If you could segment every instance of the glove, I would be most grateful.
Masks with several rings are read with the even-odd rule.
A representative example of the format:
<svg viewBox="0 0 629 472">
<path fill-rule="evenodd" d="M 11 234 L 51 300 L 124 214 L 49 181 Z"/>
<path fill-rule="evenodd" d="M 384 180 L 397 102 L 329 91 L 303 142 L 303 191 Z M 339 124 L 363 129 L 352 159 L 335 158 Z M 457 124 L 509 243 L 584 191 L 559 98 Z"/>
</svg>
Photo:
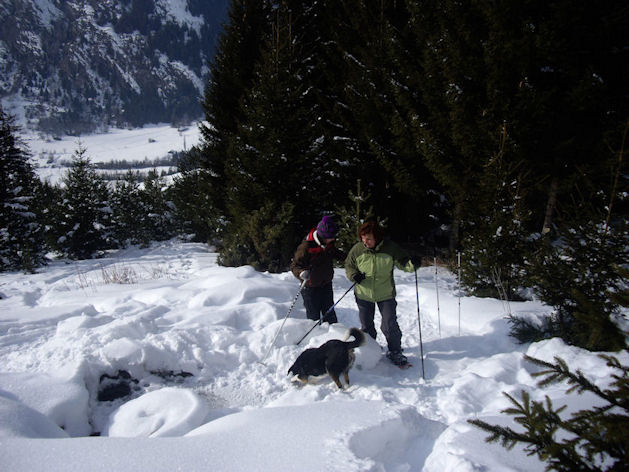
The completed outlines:
<svg viewBox="0 0 629 472">
<path fill-rule="evenodd" d="M 301 280 L 306 281 L 310 279 L 310 271 L 308 270 L 302 270 L 304 271 L 300 272 L 299 277 Z"/>
<path fill-rule="evenodd" d="M 422 263 L 422 259 L 421 256 L 417 256 L 415 255 L 410 257 L 410 260 L 413 265 L 416 269 L 420 267 Z"/>
<path fill-rule="evenodd" d="M 358 273 L 354 274 L 353 279 L 355 283 L 360 284 L 366 277 L 365 273 L 361 272 L 356 272 Z"/>
</svg>

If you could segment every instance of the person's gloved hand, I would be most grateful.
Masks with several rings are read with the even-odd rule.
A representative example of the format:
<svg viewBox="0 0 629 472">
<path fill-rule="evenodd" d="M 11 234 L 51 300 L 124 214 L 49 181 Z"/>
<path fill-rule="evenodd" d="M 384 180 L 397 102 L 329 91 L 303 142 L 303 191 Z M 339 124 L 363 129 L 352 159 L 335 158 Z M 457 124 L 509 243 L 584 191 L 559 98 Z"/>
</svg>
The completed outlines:
<svg viewBox="0 0 629 472">
<path fill-rule="evenodd" d="M 304 270 L 299 274 L 299 278 L 304 281 L 306 281 L 310 279 L 310 271 L 308 270 Z"/>
<path fill-rule="evenodd" d="M 410 257 L 410 260 L 413 265 L 416 269 L 420 267 L 422 263 L 422 257 L 417 255 L 414 255 Z"/>
<path fill-rule="evenodd" d="M 358 273 L 354 274 L 353 279 L 355 283 L 360 284 L 366 277 L 365 273 L 361 272 L 356 272 Z"/>
</svg>

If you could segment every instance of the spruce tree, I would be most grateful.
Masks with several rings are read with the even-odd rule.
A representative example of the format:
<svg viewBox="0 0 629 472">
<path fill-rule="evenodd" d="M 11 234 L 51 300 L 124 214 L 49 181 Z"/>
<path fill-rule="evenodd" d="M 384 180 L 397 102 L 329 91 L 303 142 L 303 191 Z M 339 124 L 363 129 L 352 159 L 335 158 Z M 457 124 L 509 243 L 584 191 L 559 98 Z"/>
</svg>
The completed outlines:
<svg viewBox="0 0 629 472">
<path fill-rule="evenodd" d="M 30 157 L 26 147 L 20 143 L 18 135 L 19 129 L 14 123 L 14 118 L 4 113 L 0 106 L 0 271 L 13 270 L 31 271 L 44 263 L 44 229 L 41 222 L 40 203 L 37 198 L 39 182 L 29 161 Z"/>
<path fill-rule="evenodd" d="M 438 186 L 418 156 L 412 133 L 409 132 L 407 119 L 396 99 L 397 95 L 406 90 L 396 50 L 402 30 L 408 29 L 409 15 L 404 2 L 371 1 L 343 2 L 339 43 L 344 61 L 344 83 L 343 98 L 350 112 L 343 117 L 350 125 L 351 134 L 357 142 L 355 159 L 358 163 L 356 175 L 365 183 L 373 197 L 375 212 L 382 215 L 390 215 L 389 233 L 398 240 L 413 235 L 415 240 L 432 233 L 436 224 L 434 216 L 438 214 L 438 197 L 434 189 Z"/>
<path fill-rule="evenodd" d="M 468 209 L 466 224 L 468 229 L 462 239 L 463 256 L 462 273 L 462 281 L 474 295 L 499 297 L 505 301 L 520 299 L 519 291 L 524 286 L 525 263 L 532 246 L 529 228 L 531 213 L 526 204 L 526 196 L 531 191 L 527 168 L 523 168 L 522 164 L 509 162 L 504 153 L 510 147 L 506 145 L 508 134 L 505 125 L 499 149 L 486 163 L 478 182 L 479 192 L 475 206 Z"/>
<path fill-rule="evenodd" d="M 616 319 L 621 312 L 617 296 L 629 282 L 620 264 L 629 258 L 629 239 L 626 222 L 612 229 L 605 230 L 601 222 L 586 221 L 559 230 L 560 240 L 554 243 L 546 242 L 531 261 L 533 267 L 528 269 L 531 275 L 529 281 L 539 299 L 552 308 L 552 312 L 544 319 L 541 325 L 533 324 L 517 317 L 512 317 L 512 335 L 524 343 L 557 336 L 569 343 L 592 351 L 617 351 L 626 347 L 626 337 Z"/>
<path fill-rule="evenodd" d="M 72 164 L 62 182 L 64 186 L 62 208 L 63 214 L 56 228 L 57 235 L 56 248 L 65 256 L 75 259 L 85 259 L 93 257 L 97 252 L 111 248 L 113 241 L 111 235 L 111 210 L 108 205 L 109 199 L 109 191 L 103 179 L 99 177 L 86 154 L 87 150 L 80 144 L 74 154 Z"/>
<path fill-rule="evenodd" d="M 173 178 L 173 182 L 169 189 L 169 197 L 174 205 L 174 222 L 177 232 L 185 237 L 191 238 L 195 241 L 205 242 L 209 244 L 217 244 L 219 236 L 223 230 L 224 220 L 211 199 L 213 178 L 208 170 L 199 167 L 200 151 L 196 146 L 186 153 L 185 159 L 179 163 L 179 174 Z"/>
<path fill-rule="evenodd" d="M 166 184 L 163 178 L 159 177 L 155 170 L 150 170 L 143 183 L 143 187 L 140 193 L 144 216 L 146 236 L 146 240 L 164 241 L 174 236 L 174 221 L 172 212 L 173 204 L 168 198 Z"/>
<path fill-rule="evenodd" d="M 418 155 L 441 186 L 449 204 L 452 220 L 450 249 L 454 250 L 459 245 L 462 226 L 480 194 L 478 185 L 484 166 L 496 152 L 503 123 L 500 118 L 487 114 L 488 100 L 485 85 L 488 73 L 484 62 L 483 46 L 488 40 L 486 23 L 479 9 L 479 3 L 447 1 L 407 2 L 410 18 L 407 28 L 399 30 L 394 50 L 399 71 L 397 77 L 400 84 L 396 90 L 397 102 Z M 512 154 L 506 153 L 507 158 L 513 158 Z"/>
<path fill-rule="evenodd" d="M 337 246 L 347 253 L 358 240 L 358 231 L 361 225 L 371 217 L 375 217 L 373 207 L 374 206 L 369 204 L 371 200 L 371 194 L 365 193 L 362 187 L 362 183 L 359 178 L 356 183 L 356 193 L 350 190 L 347 195 L 349 202 L 345 205 L 337 205 L 336 212 L 339 222 L 339 231 L 337 237 Z"/>
<path fill-rule="evenodd" d="M 609 135 L 623 125 L 628 107 L 623 78 L 628 72 L 622 32 L 626 29 L 627 13 L 621 2 L 595 4 L 537 0 L 529 2 L 461 2 L 449 1 L 407 2 L 412 17 L 406 30 L 399 30 L 395 48 L 401 70 L 398 100 L 415 139 L 419 154 L 444 188 L 452 206 L 454 222 L 453 237 L 483 190 L 477 186 L 483 173 L 483 166 L 494 153 L 496 138 L 506 124 L 509 147 L 505 155 L 512 164 L 520 162 L 529 172 L 524 187 L 535 187 L 527 196 L 525 204 L 532 212 L 529 230 L 539 232 L 552 226 L 553 218 L 561 214 L 561 206 L 577 196 L 584 176 L 600 178 L 599 185 L 605 184 L 605 170 L 609 165 Z"/>
<path fill-rule="evenodd" d="M 267 202 L 260 208 L 252 211 L 243 219 L 238 221 L 239 226 L 227 232 L 220 251 L 220 259 L 223 264 L 230 266 L 251 265 L 257 270 L 275 272 L 281 272 L 286 270 L 295 248 L 295 238 L 287 237 L 296 234 L 296 229 L 293 223 L 294 217 L 294 205 L 290 202 Z"/>
<path fill-rule="evenodd" d="M 348 101 L 346 92 L 351 83 L 349 79 L 346 58 L 348 54 L 345 41 L 349 39 L 356 40 L 356 34 L 347 20 L 345 2 L 313 2 L 305 0 L 292 0 L 283 2 L 291 21 L 291 36 L 299 54 L 300 68 L 295 71 L 299 73 L 298 80 L 303 83 L 304 94 L 299 99 L 302 107 L 310 112 L 311 124 L 304 132 L 309 133 L 313 145 L 308 157 L 311 163 L 310 171 L 305 177 L 308 188 L 315 192 L 318 208 L 314 208 L 301 219 L 319 218 L 322 212 L 328 212 L 341 201 L 348 189 L 353 188 L 357 178 L 365 177 L 365 182 L 371 182 L 366 177 L 374 167 L 374 157 L 366 152 L 367 146 L 360 142 L 358 135 L 352 127 L 356 120 L 353 109 Z"/>
<path fill-rule="evenodd" d="M 59 184 L 52 184 L 48 181 L 43 181 L 38 188 L 38 195 L 37 200 L 39 203 L 39 212 L 44 230 L 44 236 L 45 246 L 50 250 L 58 250 L 57 239 L 59 238 L 58 227 L 64 216 L 63 203 L 63 190 Z"/>
<path fill-rule="evenodd" d="M 232 0 L 228 12 L 228 20 L 218 42 L 215 55 L 210 66 L 210 80 L 206 86 L 204 100 L 202 104 L 206 121 L 200 125 L 201 136 L 200 155 L 200 165 L 208 172 L 204 175 L 209 181 L 206 190 L 210 192 L 210 198 L 215 208 L 224 213 L 226 212 L 225 192 L 229 185 L 225 178 L 225 163 L 242 117 L 241 102 L 253 81 L 254 68 L 259 59 L 263 37 L 268 31 L 270 6 L 268 0 Z"/>
<path fill-rule="evenodd" d="M 110 205 L 112 212 L 112 236 L 118 246 L 123 247 L 130 245 L 139 245 L 144 246 L 148 245 L 150 239 L 147 227 L 147 217 L 141 196 L 138 172 L 128 171 L 123 180 L 117 181 L 110 194 Z"/>
<path fill-rule="evenodd" d="M 227 162 L 227 176 L 230 187 L 227 191 L 228 230 L 234 237 L 226 238 L 221 254 L 221 262 L 227 265 L 254 264 L 262 269 L 277 270 L 288 267 L 292 250 L 280 254 L 275 248 L 264 248 L 252 238 L 252 233 L 246 230 L 253 218 L 266 228 L 279 224 L 284 228 L 284 239 L 290 248 L 298 243 L 300 236 L 295 229 L 308 227 L 317 211 L 319 203 L 317 189 L 309 186 L 310 177 L 317 174 L 313 157 L 318 145 L 312 139 L 313 117 L 301 100 L 308 87 L 300 78 L 302 74 L 301 51 L 292 36 L 292 14 L 282 5 L 276 10 L 272 29 L 264 44 L 263 54 L 254 76 L 254 84 L 243 101 L 243 118 Z M 278 213 L 288 217 L 289 224 L 277 219 Z M 239 247 L 237 252 L 231 245 Z"/>
<path fill-rule="evenodd" d="M 629 257 L 629 234 L 627 208 L 624 202 L 627 190 L 627 179 L 622 178 L 626 162 L 623 157 L 627 136 L 626 132 L 611 153 L 617 155 L 617 165 L 607 172 L 608 185 L 599 185 L 602 175 L 582 176 L 579 188 L 580 199 L 576 199 L 569 205 L 563 203 L 560 208 L 564 214 L 556 220 L 554 236 L 547 235 L 535 243 L 536 250 L 526 262 L 526 283 L 552 310 L 540 325 L 515 317 L 511 317 L 513 335 L 520 340 L 526 342 L 560 335 L 566 342 L 588 349 L 612 351 L 624 348 L 626 344 L 625 336 L 617 320 L 622 310 L 622 297 L 617 297 L 628 283 L 627 274 L 621 263 Z M 613 205 L 614 200 L 620 204 Z"/>
<path fill-rule="evenodd" d="M 628 55 L 624 47 L 629 14 L 624 3 L 615 1 L 598 4 L 563 0 L 539 1 L 513 5 L 521 20 L 515 25 L 513 21 L 514 11 L 504 7 L 492 6 L 492 20 L 501 25 L 502 36 L 494 40 L 493 68 L 501 70 L 505 55 L 519 68 L 508 82 L 504 81 L 502 97 L 509 96 L 511 100 L 503 100 L 504 114 L 511 125 L 511 133 L 522 155 L 526 156 L 537 191 L 531 195 L 531 207 L 537 214 L 534 230 L 546 233 L 552 231 L 555 224 L 568 223 L 581 213 L 568 213 L 571 202 L 579 198 L 583 187 L 589 179 L 598 188 L 607 187 L 610 163 L 615 157 L 608 149 L 619 141 L 609 139 L 626 122 L 629 102 L 626 92 L 627 63 Z M 517 92 L 506 95 L 508 83 Z"/>
<path fill-rule="evenodd" d="M 569 384 L 568 393 L 591 393 L 601 400 L 600 404 L 588 410 L 579 410 L 566 419 L 564 412 L 565 406 L 556 408 L 547 396 L 545 402 L 532 401 L 528 392 L 522 390 L 522 402 L 505 393 L 513 406 L 502 412 L 514 417 L 514 421 L 520 426 L 516 429 L 491 424 L 481 420 L 469 420 L 470 423 L 490 433 L 487 442 L 498 442 L 507 449 L 511 449 L 518 443 L 524 444 L 528 455 L 537 455 L 539 459 L 547 463 L 546 470 L 555 470 L 563 472 L 584 471 L 624 471 L 629 467 L 629 437 L 626 433 L 629 426 L 629 369 L 612 356 L 602 356 L 613 371 L 611 386 L 601 388 L 589 380 L 579 371 L 573 372 L 561 358 L 555 357 L 555 364 L 526 356 L 526 360 L 545 370 L 532 374 L 542 378 L 537 385 L 541 387 L 562 382 Z"/>
</svg>

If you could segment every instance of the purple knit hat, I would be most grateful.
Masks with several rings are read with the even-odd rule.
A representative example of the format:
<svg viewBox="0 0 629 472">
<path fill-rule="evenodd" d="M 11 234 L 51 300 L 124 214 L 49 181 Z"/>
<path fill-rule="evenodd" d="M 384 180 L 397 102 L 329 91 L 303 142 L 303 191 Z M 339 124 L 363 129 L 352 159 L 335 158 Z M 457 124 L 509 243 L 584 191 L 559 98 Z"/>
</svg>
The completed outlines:
<svg viewBox="0 0 629 472">
<path fill-rule="evenodd" d="M 338 231 L 338 225 L 336 224 L 331 216 L 324 216 L 318 224 L 316 229 L 317 231 L 317 235 L 322 238 L 326 239 L 331 238 L 336 238 Z"/>
</svg>

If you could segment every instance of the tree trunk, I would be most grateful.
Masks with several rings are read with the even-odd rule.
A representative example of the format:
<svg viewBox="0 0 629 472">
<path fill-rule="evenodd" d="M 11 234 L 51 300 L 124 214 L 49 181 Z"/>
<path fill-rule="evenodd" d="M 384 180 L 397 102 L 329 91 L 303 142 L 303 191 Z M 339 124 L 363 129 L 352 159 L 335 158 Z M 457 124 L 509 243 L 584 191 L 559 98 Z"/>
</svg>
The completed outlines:
<svg viewBox="0 0 629 472">
<path fill-rule="evenodd" d="M 553 215 L 557 200 L 558 188 L 558 181 L 557 177 L 553 177 L 551 181 L 548 198 L 542 230 L 542 236 L 550 233 L 552 226 Z"/>
<path fill-rule="evenodd" d="M 451 230 L 449 236 L 449 249 L 451 254 L 455 254 L 458 250 L 460 246 L 460 224 L 462 216 L 462 204 L 459 200 L 455 205 L 453 213 L 453 218 L 451 226 Z"/>
</svg>

